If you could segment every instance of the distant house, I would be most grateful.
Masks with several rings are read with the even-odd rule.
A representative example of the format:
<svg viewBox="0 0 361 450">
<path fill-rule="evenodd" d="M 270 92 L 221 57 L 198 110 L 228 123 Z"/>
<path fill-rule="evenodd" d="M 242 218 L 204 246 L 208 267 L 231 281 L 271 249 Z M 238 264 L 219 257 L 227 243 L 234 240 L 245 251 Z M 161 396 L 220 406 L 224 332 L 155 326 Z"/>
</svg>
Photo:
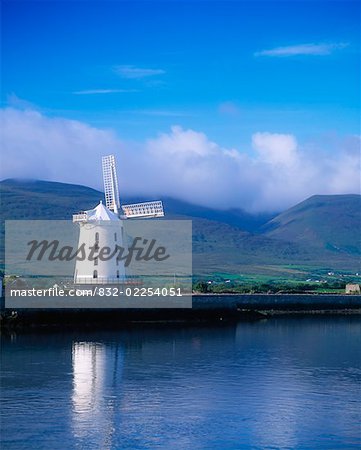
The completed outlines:
<svg viewBox="0 0 361 450">
<path fill-rule="evenodd" d="M 361 288 L 360 284 L 346 284 L 346 286 L 345 290 L 346 294 L 360 294 L 361 292 Z"/>
</svg>

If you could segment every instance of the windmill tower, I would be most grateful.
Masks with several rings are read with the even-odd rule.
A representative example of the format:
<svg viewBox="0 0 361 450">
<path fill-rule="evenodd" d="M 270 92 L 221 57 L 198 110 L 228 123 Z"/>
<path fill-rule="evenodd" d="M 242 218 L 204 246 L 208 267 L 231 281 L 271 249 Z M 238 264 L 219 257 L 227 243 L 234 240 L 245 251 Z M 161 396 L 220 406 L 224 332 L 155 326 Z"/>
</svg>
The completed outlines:
<svg viewBox="0 0 361 450">
<path fill-rule="evenodd" d="M 164 216 L 163 206 L 161 201 L 146 202 L 121 206 L 120 202 L 115 160 L 114 154 L 102 157 L 103 176 L 105 197 L 105 205 L 101 202 L 93 209 L 73 215 L 73 222 L 79 224 L 79 248 L 83 245 L 87 250 L 92 249 L 91 257 L 76 261 L 74 284 L 115 284 L 124 283 L 126 278 L 124 262 L 115 257 L 108 259 L 100 257 L 105 248 L 115 249 L 116 246 L 124 247 L 124 233 L 123 220 L 135 218 L 152 218 Z"/>
</svg>

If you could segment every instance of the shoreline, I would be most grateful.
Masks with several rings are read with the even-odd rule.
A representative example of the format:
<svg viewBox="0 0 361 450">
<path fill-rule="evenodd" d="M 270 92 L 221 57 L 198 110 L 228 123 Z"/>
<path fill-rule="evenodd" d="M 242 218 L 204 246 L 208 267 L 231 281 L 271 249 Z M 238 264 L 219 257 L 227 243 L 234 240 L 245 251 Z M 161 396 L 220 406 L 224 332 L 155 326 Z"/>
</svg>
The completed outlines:
<svg viewBox="0 0 361 450">
<path fill-rule="evenodd" d="M 5 308 L 2 301 L 1 316 L 1 329 L 5 331 L 59 329 L 98 329 L 115 328 L 136 323 L 195 323 L 245 321 L 255 321 L 290 316 L 298 317 L 303 316 L 361 316 L 361 295 L 318 294 L 201 294 L 192 296 L 193 308 L 75 308 L 52 309 L 48 308 Z"/>
</svg>

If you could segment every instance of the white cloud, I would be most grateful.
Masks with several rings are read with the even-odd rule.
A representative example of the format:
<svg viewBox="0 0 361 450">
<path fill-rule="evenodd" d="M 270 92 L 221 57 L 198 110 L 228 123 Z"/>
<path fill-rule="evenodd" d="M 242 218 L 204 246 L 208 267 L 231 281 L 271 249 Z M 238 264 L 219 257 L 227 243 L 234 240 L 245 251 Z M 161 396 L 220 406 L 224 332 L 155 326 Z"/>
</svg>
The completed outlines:
<svg viewBox="0 0 361 450">
<path fill-rule="evenodd" d="M 114 152 L 118 150 L 120 142 L 111 132 L 93 128 L 81 122 L 58 118 L 49 118 L 34 110 L 21 110 L 9 108 L 0 111 L 3 154 L 1 169 L 1 178 L 20 177 L 42 179 L 72 183 L 84 184 L 94 187 L 100 187 L 100 183 L 95 182 L 98 174 L 94 171 L 96 164 L 104 150 Z"/>
<path fill-rule="evenodd" d="M 260 160 L 273 166 L 280 166 L 291 167 L 298 163 L 299 157 L 297 150 L 298 145 L 294 136 L 289 134 L 263 133 L 257 132 L 252 137 L 252 146 L 258 153 L 260 157 Z"/>
<path fill-rule="evenodd" d="M 171 133 L 162 133 L 155 139 L 148 140 L 147 147 L 153 155 L 164 157 L 168 155 L 172 157 L 183 158 L 185 154 L 187 156 L 205 156 L 214 153 L 218 146 L 214 143 L 209 141 L 205 134 L 191 130 L 184 130 L 179 126 L 171 126 Z"/>
<path fill-rule="evenodd" d="M 308 55 L 321 56 L 330 55 L 334 51 L 343 49 L 348 46 L 348 43 L 318 43 L 320 44 L 312 43 L 307 44 L 303 44 L 290 46 L 278 47 L 272 49 L 264 50 L 255 53 L 255 56 L 287 57 L 290 56 Z"/>
<path fill-rule="evenodd" d="M 161 75 L 165 73 L 165 71 L 161 69 L 146 68 L 142 68 L 136 67 L 132 65 L 122 65 L 114 67 L 117 74 L 124 78 L 133 79 L 138 79 L 155 76 L 156 75 Z"/>
<path fill-rule="evenodd" d="M 1 179 L 13 177 L 42 179 L 87 185 L 98 189 L 102 189 L 101 168 L 101 155 L 116 153 L 121 194 L 142 196 L 145 200 L 165 196 L 171 196 L 202 205 L 219 208 L 239 207 L 251 211 L 269 211 L 282 210 L 314 194 L 358 193 L 360 189 L 360 156 L 359 152 L 360 138 L 356 136 L 348 137 L 343 144 L 338 145 L 336 151 L 316 150 L 314 146 L 301 146 L 293 135 L 262 132 L 255 133 L 251 140 L 253 153 L 249 154 L 233 148 L 225 148 L 210 140 L 204 133 L 175 126 L 168 132 L 138 144 L 123 143 L 113 132 L 92 127 L 84 123 L 61 118 L 50 118 L 36 111 L 9 108 L 0 110 L 3 154 L 0 175 Z"/>
<path fill-rule="evenodd" d="M 138 90 L 132 89 L 131 89 L 88 89 L 90 90 L 86 90 L 74 91 L 73 94 L 78 95 L 84 95 L 103 94 L 124 93 L 126 93 L 138 92 Z"/>
</svg>

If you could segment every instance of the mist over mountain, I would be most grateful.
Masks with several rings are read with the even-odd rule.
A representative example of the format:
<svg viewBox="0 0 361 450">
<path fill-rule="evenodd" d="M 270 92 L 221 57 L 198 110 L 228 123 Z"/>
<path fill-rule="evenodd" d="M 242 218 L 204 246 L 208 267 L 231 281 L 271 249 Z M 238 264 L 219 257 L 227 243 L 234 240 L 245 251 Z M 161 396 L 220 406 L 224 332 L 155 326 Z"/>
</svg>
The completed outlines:
<svg viewBox="0 0 361 450">
<path fill-rule="evenodd" d="M 90 124 L 85 121 L 49 116 L 43 112 L 29 106 L 24 109 L 11 107 L 0 109 L 0 118 L 2 126 L 2 163 L 0 167 L 0 179 L 13 178 L 31 178 L 85 185 L 102 190 L 101 159 L 105 152 L 115 155 L 118 162 L 117 172 L 120 183 L 120 192 L 127 192 L 129 196 L 146 195 L 176 198 L 212 209 L 241 208 L 249 212 L 279 212 L 316 193 L 329 194 L 359 193 L 360 155 L 360 137 L 355 135 L 322 144 L 299 140 L 296 134 L 268 132 L 267 127 L 255 130 L 240 147 L 224 145 L 223 140 L 214 140 L 211 133 L 203 132 L 202 127 L 190 128 L 176 122 L 155 135 L 151 133 L 143 139 L 123 140 L 113 128 L 104 128 Z M 136 136 L 140 133 L 138 124 Z"/>
<path fill-rule="evenodd" d="M 0 188 L 4 203 L 3 213 L 5 219 L 48 219 L 71 219 L 72 215 L 78 211 L 92 209 L 99 201 L 104 199 L 104 193 L 85 186 L 64 183 L 35 180 L 8 179 L 0 182 Z M 168 197 L 162 198 L 167 218 L 185 217 L 202 218 L 222 222 L 242 229 L 253 232 L 273 218 L 275 214 L 251 214 L 239 209 L 231 209 L 224 211 L 188 203 L 181 200 Z M 155 200 L 152 196 L 146 197 L 137 196 L 135 197 L 124 197 L 120 199 L 123 204 Z"/>
</svg>

